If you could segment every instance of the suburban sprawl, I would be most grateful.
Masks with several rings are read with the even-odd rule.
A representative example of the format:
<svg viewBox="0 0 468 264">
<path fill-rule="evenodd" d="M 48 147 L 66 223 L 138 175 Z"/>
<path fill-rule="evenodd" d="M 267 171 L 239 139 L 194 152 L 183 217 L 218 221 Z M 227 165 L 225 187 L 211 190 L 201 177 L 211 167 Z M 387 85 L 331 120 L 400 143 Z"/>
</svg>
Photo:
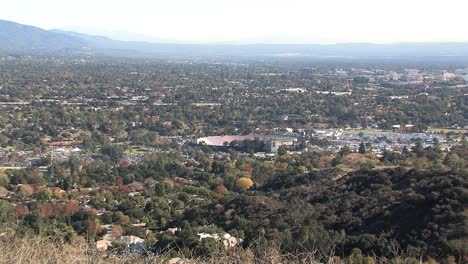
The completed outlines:
<svg viewBox="0 0 468 264">
<path fill-rule="evenodd" d="M 105 258 L 161 256 L 172 263 L 189 263 L 190 257 L 201 258 L 221 253 L 238 259 L 241 264 L 277 253 L 290 261 L 303 259 L 332 263 L 354 258 L 364 263 L 375 257 L 398 264 L 398 259 L 465 263 L 468 256 L 467 235 L 468 95 L 468 65 L 442 64 L 351 62 L 346 63 L 292 59 L 146 59 L 82 56 L 10 55 L 0 55 L 0 237 L 50 236 L 72 245 L 87 244 L 93 252 Z"/>
</svg>

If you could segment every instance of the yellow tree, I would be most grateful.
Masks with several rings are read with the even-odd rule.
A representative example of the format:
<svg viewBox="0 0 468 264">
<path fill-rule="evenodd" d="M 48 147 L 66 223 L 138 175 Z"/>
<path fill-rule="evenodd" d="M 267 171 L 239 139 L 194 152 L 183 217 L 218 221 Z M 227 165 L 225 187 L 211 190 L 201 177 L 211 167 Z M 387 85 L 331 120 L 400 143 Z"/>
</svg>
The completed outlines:
<svg viewBox="0 0 468 264">
<path fill-rule="evenodd" d="M 238 179 L 236 183 L 236 185 L 239 189 L 244 190 L 246 190 L 252 187 L 254 183 L 253 182 L 250 178 L 246 177 L 241 177 L 243 178 Z"/>
</svg>

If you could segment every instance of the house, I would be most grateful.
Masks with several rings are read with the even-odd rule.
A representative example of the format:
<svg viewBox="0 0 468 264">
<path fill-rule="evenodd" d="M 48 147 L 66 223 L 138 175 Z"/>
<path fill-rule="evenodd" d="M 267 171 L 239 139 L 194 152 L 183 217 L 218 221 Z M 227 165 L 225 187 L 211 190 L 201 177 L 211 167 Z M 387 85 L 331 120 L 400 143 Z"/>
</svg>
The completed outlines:
<svg viewBox="0 0 468 264">
<path fill-rule="evenodd" d="M 243 240 L 239 238 L 234 237 L 227 233 L 223 236 L 223 244 L 226 249 L 234 247 L 239 244 L 243 242 Z"/>
<path fill-rule="evenodd" d="M 303 93 L 307 91 L 303 88 L 297 87 L 299 88 L 287 88 L 282 90 L 288 92 L 293 93 Z"/>
<path fill-rule="evenodd" d="M 393 125 L 392 128 L 393 131 L 413 131 L 415 128 L 415 126 L 411 124 L 408 124 L 404 125 Z"/>
<path fill-rule="evenodd" d="M 236 246 L 243 242 L 243 240 L 242 239 L 231 236 L 229 233 L 225 233 L 221 238 L 219 234 L 213 234 L 201 233 L 196 234 L 199 236 L 200 241 L 206 238 L 212 238 L 218 241 L 221 240 L 225 248 L 228 249 Z"/>
<path fill-rule="evenodd" d="M 131 183 L 122 187 L 122 191 L 128 193 L 140 192 L 144 190 L 144 187 L 142 183 L 134 181 L 134 182 Z"/>
<path fill-rule="evenodd" d="M 49 187 L 49 190 L 55 194 L 60 194 L 65 193 L 65 191 L 59 187 Z"/>
<path fill-rule="evenodd" d="M 53 142 L 49 143 L 49 147 L 75 147 L 82 144 L 84 142 L 80 141 L 61 141 L 57 142 Z"/>
<path fill-rule="evenodd" d="M 174 227 L 176 228 L 169 228 L 164 232 L 169 232 L 173 234 L 174 234 L 178 231 L 180 231 L 180 228 Z"/>
<path fill-rule="evenodd" d="M 287 137 L 273 137 L 268 141 L 267 146 L 267 150 L 274 153 L 278 152 L 279 148 L 283 146 L 292 146 L 297 142 L 297 138 Z"/>
<path fill-rule="evenodd" d="M 220 236 L 217 234 L 213 234 L 201 233 L 196 234 L 200 237 L 199 238 L 200 241 L 207 238 L 212 238 L 216 240 L 220 240 Z"/>
<path fill-rule="evenodd" d="M 114 243 L 121 245 L 126 246 L 127 252 L 132 253 L 136 253 L 134 254 L 140 255 L 146 250 L 147 246 L 147 245 L 144 239 L 134 236 L 121 236 L 115 240 Z"/>
<path fill-rule="evenodd" d="M 121 237 L 117 238 L 115 242 L 119 244 L 129 245 L 133 244 L 137 244 L 144 243 L 145 241 L 144 239 L 134 236 L 119 236 Z"/>
</svg>

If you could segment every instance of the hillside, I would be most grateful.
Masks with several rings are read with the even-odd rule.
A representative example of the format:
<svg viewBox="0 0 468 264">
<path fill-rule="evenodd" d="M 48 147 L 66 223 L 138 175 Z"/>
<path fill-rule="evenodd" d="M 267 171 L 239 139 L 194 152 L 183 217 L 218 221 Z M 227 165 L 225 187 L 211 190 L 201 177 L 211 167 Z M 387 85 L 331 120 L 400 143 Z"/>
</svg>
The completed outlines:
<svg viewBox="0 0 468 264">
<path fill-rule="evenodd" d="M 466 234 L 468 220 L 465 212 L 468 200 L 466 189 L 468 185 L 466 171 L 418 171 L 398 168 L 394 169 L 356 171 L 335 182 L 312 173 L 307 175 L 297 176 L 297 180 L 303 183 L 305 178 L 317 180 L 308 184 L 302 184 L 285 189 L 278 180 L 274 185 L 278 188 L 265 193 L 257 192 L 228 196 L 211 205 L 191 208 L 184 213 L 183 217 L 169 224 L 182 226 L 183 230 L 172 236 L 164 235 L 158 240 L 152 249 L 156 254 L 143 257 L 127 256 L 112 257 L 96 253 L 82 238 L 78 237 L 70 244 L 57 237 L 45 238 L 27 236 L 19 239 L 6 227 L 0 242 L 1 263 L 27 263 L 28 259 L 35 258 L 37 263 L 61 262 L 74 263 L 102 263 L 110 261 L 121 263 L 144 263 L 165 261 L 177 257 L 190 259 L 190 263 L 217 263 L 221 260 L 231 263 L 294 263 L 307 260 L 312 262 L 327 259 L 330 254 L 347 256 L 347 263 L 415 263 L 415 256 L 424 256 L 431 263 L 435 263 L 432 258 L 450 260 L 454 256 L 459 259 L 468 254 Z M 208 240 L 201 244 L 190 229 L 198 225 L 206 227 L 206 223 L 212 223 L 226 230 L 244 230 L 245 242 L 244 247 L 238 249 L 235 255 L 229 254 Z M 345 263 L 335 256 L 334 263 Z"/>
<path fill-rule="evenodd" d="M 202 208 L 194 208 L 185 213 L 185 219 L 201 226 L 211 221 L 227 230 L 244 230 L 248 244 L 253 247 L 260 232 L 269 240 L 279 241 L 283 249 L 292 252 L 317 250 L 325 255 L 334 250 L 339 254 L 350 255 L 353 248 L 359 248 L 364 254 L 395 257 L 395 248 L 412 255 L 432 256 L 439 259 L 451 255 L 464 255 L 468 254 L 466 226 L 468 222 L 465 210 L 468 205 L 468 184 L 466 171 L 419 171 L 397 168 L 381 170 L 362 170 L 351 173 L 335 182 L 323 174 L 313 173 L 273 180 L 267 185 L 270 191 L 228 197 L 216 204 Z"/>
<path fill-rule="evenodd" d="M 4 20 L 0 20 L 0 49 L 16 51 L 49 51 L 80 50 L 86 47 L 87 43 L 79 39 L 67 35 L 49 31 L 39 28 L 20 24 Z"/>
</svg>

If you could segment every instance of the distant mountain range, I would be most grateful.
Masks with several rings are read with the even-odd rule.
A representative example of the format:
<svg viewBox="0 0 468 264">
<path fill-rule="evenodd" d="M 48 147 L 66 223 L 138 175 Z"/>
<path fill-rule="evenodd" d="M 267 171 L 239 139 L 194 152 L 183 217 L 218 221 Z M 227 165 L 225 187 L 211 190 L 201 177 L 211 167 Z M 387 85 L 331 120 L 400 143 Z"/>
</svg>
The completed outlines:
<svg viewBox="0 0 468 264">
<path fill-rule="evenodd" d="M 416 43 L 382 44 L 359 43 L 326 45 L 312 44 L 248 44 L 243 45 L 225 44 L 182 44 L 135 42 L 114 40 L 107 37 L 88 35 L 70 31 L 56 30 L 47 30 L 0 19 L 0 51 L 12 52 L 60 54 L 73 54 L 125 56 L 218 56 L 245 57 L 294 58 L 304 58 L 326 60 L 343 60 L 366 59 L 393 60 L 426 60 L 445 61 L 468 62 L 468 43 Z"/>
<path fill-rule="evenodd" d="M 7 21 L 0 20 L 0 49 L 16 51 L 53 50 L 60 50 L 71 49 L 75 50 L 80 49 L 86 46 L 85 41 L 65 34 L 61 34 L 44 30 L 40 28 L 29 26 Z"/>
</svg>

